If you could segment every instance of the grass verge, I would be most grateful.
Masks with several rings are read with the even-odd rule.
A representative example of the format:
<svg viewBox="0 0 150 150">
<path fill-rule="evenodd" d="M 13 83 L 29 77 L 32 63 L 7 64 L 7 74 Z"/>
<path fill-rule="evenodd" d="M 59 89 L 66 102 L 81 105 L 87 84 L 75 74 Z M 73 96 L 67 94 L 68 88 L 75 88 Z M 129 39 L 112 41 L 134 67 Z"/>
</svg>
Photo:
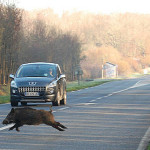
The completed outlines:
<svg viewBox="0 0 150 150">
<path fill-rule="evenodd" d="M 106 80 L 96 79 L 92 81 L 80 81 L 80 82 L 79 86 L 77 81 L 71 82 L 67 82 L 67 92 L 74 91 L 75 91 L 86 88 L 95 86 L 108 82 L 113 80 Z M 10 102 L 10 96 L 9 89 L 9 85 L 5 86 L 0 86 L 0 104 L 6 103 Z"/>
<path fill-rule="evenodd" d="M 10 96 L 8 95 L 4 96 L 0 96 L 0 104 L 6 103 L 10 102 Z"/>
<path fill-rule="evenodd" d="M 10 98 L 9 85 L 5 86 L 0 85 L 0 104 L 6 103 L 10 102 Z"/>
<path fill-rule="evenodd" d="M 112 81 L 113 80 L 107 80 L 95 79 L 97 80 L 89 81 L 80 81 L 80 83 L 79 85 L 77 81 L 75 82 L 68 82 L 67 85 L 67 92 L 74 91 L 75 91 L 86 88 L 91 87 L 92 87 L 103 84 L 104 83 Z"/>
<path fill-rule="evenodd" d="M 150 150 L 150 143 L 147 148 L 144 150 Z"/>
</svg>

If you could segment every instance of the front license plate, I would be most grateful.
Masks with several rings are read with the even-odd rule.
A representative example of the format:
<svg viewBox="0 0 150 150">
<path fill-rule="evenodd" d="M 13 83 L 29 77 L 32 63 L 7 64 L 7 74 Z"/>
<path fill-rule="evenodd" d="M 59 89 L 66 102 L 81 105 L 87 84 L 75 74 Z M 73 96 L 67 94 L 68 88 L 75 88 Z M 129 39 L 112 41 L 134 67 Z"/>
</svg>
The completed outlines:
<svg viewBox="0 0 150 150">
<path fill-rule="evenodd" d="M 25 96 L 39 96 L 39 93 L 37 92 L 25 92 Z"/>
</svg>

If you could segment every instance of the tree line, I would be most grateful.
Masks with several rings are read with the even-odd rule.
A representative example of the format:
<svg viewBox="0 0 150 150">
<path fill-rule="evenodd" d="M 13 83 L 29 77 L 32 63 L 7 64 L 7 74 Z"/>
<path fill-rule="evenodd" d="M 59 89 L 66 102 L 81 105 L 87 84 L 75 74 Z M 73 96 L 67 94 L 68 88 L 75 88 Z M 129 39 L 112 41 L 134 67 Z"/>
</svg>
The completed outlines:
<svg viewBox="0 0 150 150">
<path fill-rule="evenodd" d="M 55 14 L 51 8 L 47 9 L 31 11 L 27 11 L 16 8 L 15 5 L 5 6 L 1 4 L 0 7 L 0 79 L 0 83 L 4 84 L 8 82 L 8 77 L 10 73 L 15 73 L 16 69 L 23 63 L 42 61 L 47 62 L 59 63 L 63 71 L 67 76 L 68 80 L 75 80 L 75 72 L 81 67 L 83 71 L 83 78 L 94 78 L 101 77 L 101 72 L 102 66 L 105 62 L 109 62 L 118 65 L 119 75 L 127 75 L 134 72 L 141 72 L 145 68 L 150 67 L 150 14 L 136 14 L 132 13 L 116 14 L 104 15 L 106 14 L 95 14 L 79 11 L 81 12 L 64 12 L 62 16 Z"/>
<path fill-rule="evenodd" d="M 150 67 L 150 61 L 149 63 L 150 57 L 150 14 L 125 13 L 122 14 L 120 13 L 105 15 L 107 14 L 98 14 L 86 13 L 81 11 L 81 12 L 68 13 L 64 13 L 61 19 L 64 25 L 68 22 L 68 27 L 67 25 L 68 30 L 74 31 L 80 38 L 83 44 L 82 45 L 83 49 L 82 54 L 87 58 L 83 61 L 81 61 L 81 65 L 83 69 L 84 73 L 84 77 L 89 78 L 94 78 L 101 77 L 101 73 L 102 65 L 108 62 L 118 65 L 119 75 L 127 75 L 136 72 L 141 73 L 144 68 Z"/>
<path fill-rule="evenodd" d="M 61 29 L 64 33 L 76 34 L 79 39 L 81 44 L 80 65 L 83 71 L 83 78 L 96 78 L 101 76 L 102 65 L 108 62 L 115 64 L 118 66 L 119 75 L 124 76 L 134 73 L 142 73 L 144 69 L 150 66 L 149 59 L 150 61 L 150 18 L 150 14 L 125 13 L 121 14 L 122 13 L 110 14 L 108 15 L 99 13 L 99 14 L 90 13 L 82 11 L 78 11 L 70 13 L 71 12 L 64 12 L 61 17 L 55 14 L 52 9 L 45 9 L 41 10 L 38 10 L 26 13 L 28 19 L 22 19 L 25 20 L 31 20 L 39 18 L 44 22 L 49 25 L 56 26 Z M 29 24 L 25 23 L 29 28 Z"/>
<path fill-rule="evenodd" d="M 24 11 L 17 8 L 13 5 L 5 6 L 1 4 L 0 7 L 0 64 L 0 84 L 7 84 L 9 81 L 9 73 L 15 73 L 17 68 L 23 63 L 38 62 L 50 62 L 57 63 L 61 66 L 62 70 L 66 75 L 68 80 L 75 80 L 75 74 L 74 76 L 76 66 L 80 65 L 80 60 L 81 46 L 80 41 L 77 35 L 62 31 L 59 27 L 53 26 L 45 23 L 38 15 L 35 19 L 30 19 L 32 20 L 27 19 L 31 24 L 27 24 L 23 18 L 25 15 Z"/>
<path fill-rule="evenodd" d="M 13 72 L 16 68 L 18 57 L 19 48 L 20 34 L 20 27 L 22 15 L 20 10 L 13 6 L 7 6 L 7 7 L 1 4 L 0 7 L 0 83 L 5 84 L 8 82 L 8 77 L 10 72 Z"/>
</svg>

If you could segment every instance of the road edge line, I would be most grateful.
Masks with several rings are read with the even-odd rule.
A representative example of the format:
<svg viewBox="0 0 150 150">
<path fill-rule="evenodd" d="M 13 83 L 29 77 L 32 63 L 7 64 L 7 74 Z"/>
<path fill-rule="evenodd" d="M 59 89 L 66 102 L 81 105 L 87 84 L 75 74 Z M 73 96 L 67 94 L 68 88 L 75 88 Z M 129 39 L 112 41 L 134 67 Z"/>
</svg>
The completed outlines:
<svg viewBox="0 0 150 150">
<path fill-rule="evenodd" d="M 141 140 L 138 146 L 137 150 L 146 150 L 147 147 L 149 142 L 150 136 L 150 126 L 145 133 L 145 134 Z"/>
</svg>

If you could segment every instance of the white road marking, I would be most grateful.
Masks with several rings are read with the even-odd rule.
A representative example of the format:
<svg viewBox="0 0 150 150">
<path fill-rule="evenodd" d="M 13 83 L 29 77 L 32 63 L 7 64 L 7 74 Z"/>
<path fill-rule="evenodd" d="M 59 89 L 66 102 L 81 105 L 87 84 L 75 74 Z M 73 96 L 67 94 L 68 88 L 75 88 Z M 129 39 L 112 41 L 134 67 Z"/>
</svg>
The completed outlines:
<svg viewBox="0 0 150 150">
<path fill-rule="evenodd" d="M 98 97 L 100 98 L 96 98 L 98 99 L 102 99 L 104 97 Z"/>
<path fill-rule="evenodd" d="M 109 94 L 105 96 L 96 98 L 98 100 L 109 97 L 115 94 L 119 94 L 118 93 L 126 91 L 130 89 L 138 87 L 143 86 L 150 84 L 150 83 L 145 82 L 147 83 L 142 83 L 142 80 L 139 81 L 132 86 L 125 89 L 114 92 Z M 97 100 L 92 100 L 88 102 L 93 102 Z"/>
<path fill-rule="evenodd" d="M 4 127 L 1 127 L 0 130 L 1 131 L 11 127 L 15 125 L 13 124 L 11 124 Z"/>
<path fill-rule="evenodd" d="M 95 102 L 97 100 L 92 100 L 89 102 Z"/>
<path fill-rule="evenodd" d="M 114 92 L 102 97 L 99 97 L 97 98 L 98 100 L 109 97 L 115 94 L 125 91 L 130 89 L 131 87 L 118 91 Z M 92 102 L 91 100 L 90 102 Z"/>
<path fill-rule="evenodd" d="M 70 107 L 66 107 L 58 109 L 59 110 L 64 110 L 69 108 Z"/>
<path fill-rule="evenodd" d="M 149 127 L 144 136 L 140 142 L 139 146 L 138 146 L 137 150 L 146 150 L 146 148 L 148 145 L 150 137 L 150 127 Z"/>
<path fill-rule="evenodd" d="M 86 105 L 93 105 L 97 103 L 77 103 L 79 104 L 75 104 L 75 106 Z"/>
<path fill-rule="evenodd" d="M 139 81 L 134 85 L 130 88 L 134 88 L 147 85 L 150 84 L 150 80 L 141 80 Z"/>
</svg>

